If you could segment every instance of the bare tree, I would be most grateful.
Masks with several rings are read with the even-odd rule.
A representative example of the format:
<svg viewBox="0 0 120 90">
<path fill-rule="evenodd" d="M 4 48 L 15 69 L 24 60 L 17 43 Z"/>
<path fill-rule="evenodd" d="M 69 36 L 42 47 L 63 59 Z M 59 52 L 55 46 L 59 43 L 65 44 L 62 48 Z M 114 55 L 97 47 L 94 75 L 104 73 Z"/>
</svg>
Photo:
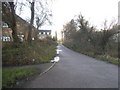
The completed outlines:
<svg viewBox="0 0 120 90">
<path fill-rule="evenodd" d="M 77 42 L 77 40 L 74 40 L 79 38 L 76 38 L 77 30 L 76 24 L 73 18 L 72 20 L 65 25 L 64 26 L 64 30 L 63 28 L 64 34 L 64 42 L 68 44 L 74 45 L 75 47 L 75 45 Z"/>
<path fill-rule="evenodd" d="M 28 38 L 28 42 L 31 43 L 32 39 L 32 31 L 34 19 L 34 7 L 35 3 L 34 0 L 32 0 L 32 2 L 29 1 L 30 5 L 31 13 L 31 17 L 29 27 Z"/>
<path fill-rule="evenodd" d="M 39 0 L 41 1 L 37 0 L 31 0 L 33 1 L 29 0 L 26 0 L 26 2 L 21 2 L 19 3 L 25 7 L 20 7 L 20 10 L 23 11 L 25 11 L 22 9 L 26 7 L 30 8 L 31 14 L 31 16 L 28 21 L 29 21 L 30 24 L 29 27 L 28 39 L 27 39 L 30 43 L 32 39 L 32 35 L 31 37 L 32 33 L 33 33 L 31 28 L 36 27 L 35 31 L 34 29 L 35 35 L 35 39 L 37 39 L 38 29 L 47 22 L 50 24 L 51 24 L 51 22 L 49 18 L 52 16 L 50 9 L 49 11 L 47 4 L 48 6 L 47 0 Z"/>
<path fill-rule="evenodd" d="M 45 24 L 47 21 L 49 25 L 50 24 L 51 26 L 52 23 L 50 19 L 51 16 L 52 18 L 52 13 L 51 12 L 48 8 L 48 6 L 45 6 L 48 4 L 47 1 L 48 0 L 44 0 L 45 4 L 45 5 L 43 5 L 43 1 L 39 1 L 35 3 L 38 3 L 36 4 L 35 13 L 35 20 L 36 24 L 35 22 L 37 29 L 37 31 L 35 31 L 36 36 L 35 34 L 35 39 L 38 39 L 37 36 L 39 28 Z"/>
<path fill-rule="evenodd" d="M 102 48 L 104 55 L 106 51 L 106 46 L 109 41 L 110 37 L 117 33 L 116 30 L 114 30 L 115 21 L 112 21 L 108 26 L 107 24 L 107 20 L 105 20 L 103 24 L 104 28 L 101 32 L 101 36 L 100 47 Z"/>
<path fill-rule="evenodd" d="M 36 36 L 35 34 L 35 40 L 39 39 L 37 37 L 37 36 L 39 28 L 45 23 L 47 16 L 47 14 L 40 13 L 42 14 L 41 18 L 40 16 L 36 16 L 36 22 L 37 30 L 35 32 Z"/>
</svg>

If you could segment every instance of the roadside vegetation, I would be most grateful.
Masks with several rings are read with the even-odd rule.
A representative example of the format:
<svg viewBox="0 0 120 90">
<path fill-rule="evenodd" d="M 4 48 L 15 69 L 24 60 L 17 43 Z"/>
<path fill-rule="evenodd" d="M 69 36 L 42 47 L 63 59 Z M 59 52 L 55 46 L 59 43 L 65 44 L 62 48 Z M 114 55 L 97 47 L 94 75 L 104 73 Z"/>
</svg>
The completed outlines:
<svg viewBox="0 0 120 90">
<path fill-rule="evenodd" d="M 32 68 L 34 67 L 28 68 L 23 68 L 22 66 L 26 65 L 35 64 L 47 63 L 50 62 L 51 59 L 55 56 L 56 56 L 56 47 L 57 43 L 51 39 L 49 38 L 50 39 L 42 40 L 32 41 L 31 44 L 29 44 L 26 42 L 18 43 L 14 43 L 10 42 L 6 44 L 7 43 L 3 43 L 2 58 L 3 69 L 5 66 L 6 68 L 2 70 L 2 87 L 5 88 L 13 88 L 16 83 L 17 82 L 24 79 L 28 77 L 30 77 L 38 73 L 37 68 Z M 13 67 L 15 66 L 16 68 L 13 68 L 9 69 L 9 67 L 7 69 L 7 65 L 8 66 Z M 16 67 L 19 66 L 21 67 L 21 68 Z"/>
<path fill-rule="evenodd" d="M 119 49 L 118 45 L 119 41 L 118 36 L 119 36 L 118 25 L 113 21 L 109 26 L 106 19 L 104 23 L 103 24 L 103 29 L 99 30 L 97 30 L 94 26 L 90 25 L 89 21 L 85 20 L 85 19 L 82 15 L 78 15 L 77 19 L 73 19 L 65 25 L 64 24 L 64 28 L 62 32 L 64 33 L 64 40 L 63 44 L 69 48 L 83 54 L 106 61 L 111 63 L 119 65 L 117 64 L 119 64 L 118 60 L 119 61 L 118 49 Z"/>
<path fill-rule="evenodd" d="M 2 88 L 11 88 L 15 85 L 17 81 L 21 80 L 21 79 L 29 77 L 35 74 L 36 72 L 37 74 L 37 69 L 35 68 L 15 68 L 13 69 L 4 69 L 2 72 Z"/>
<path fill-rule="evenodd" d="M 16 67 L 15 69 L 3 69 L 2 73 L 3 79 L 2 81 L 3 85 L 4 88 L 8 87 L 12 87 L 16 82 L 16 81 L 26 77 L 26 76 L 30 76 L 34 74 L 35 74 L 36 70 L 35 68 L 21 68 L 23 69 L 17 68 L 18 65 L 19 66 L 34 64 L 47 63 L 56 55 L 56 48 L 57 44 L 55 38 L 54 39 L 54 40 L 51 38 L 51 30 L 46 30 L 50 32 L 43 34 L 44 38 L 41 39 L 42 35 L 39 33 L 41 26 L 46 25 L 50 25 L 52 24 L 51 19 L 52 14 L 51 9 L 49 9 L 48 0 L 40 1 L 28 0 L 21 2 L 20 2 L 19 1 L 9 2 L 6 1 L 1 3 L 0 8 L 2 12 L 2 23 L 3 21 L 2 29 L 3 34 L 2 39 L 3 39 L 2 46 L 2 64 L 3 68 L 9 68 L 6 66 L 14 67 L 15 65 Z M 30 9 L 29 15 L 25 18 L 29 18 L 29 20 L 23 20 L 16 12 L 18 9 L 18 12 L 22 14 L 26 14 L 26 12 L 25 8 Z M 4 29 L 8 30 L 7 31 L 7 34 L 6 32 Z"/>
<path fill-rule="evenodd" d="M 45 63 L 50 62 L 50 61 L 56 54 L 56 45 L 57 45 L 55 41 L 48 39 L 49 40 L 45 40 L 39 41 L 41 40 L 35 41 L 34 41 L 30 44 L 26 43 L 28 42 L 20 43 L 9 43 L 9 45 L 3 45 L 2 56 L 2 61 L 3 67 L 6 66 L 15 66 L 26 65 L 30 64 Z"/>
</svg>

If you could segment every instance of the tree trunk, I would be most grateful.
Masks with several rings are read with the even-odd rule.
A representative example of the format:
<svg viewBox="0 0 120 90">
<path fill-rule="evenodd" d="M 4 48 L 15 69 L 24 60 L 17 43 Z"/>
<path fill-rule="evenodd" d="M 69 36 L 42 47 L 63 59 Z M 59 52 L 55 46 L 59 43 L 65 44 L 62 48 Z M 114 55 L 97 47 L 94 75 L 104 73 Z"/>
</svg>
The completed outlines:
<svg viewBox="0 0 120 90">
<path fill-rule="evenodd" d="M 37 35 L 39 34 L 38 29 L 39 27 L 37 25 L 37 30 L 35 30 L 35 40 L 38 40 L 38 36 Z"/>
<path fill-rule="evenodd" d="M 29 27 L 28 40 L 29 43 L 31 43 L 32 39 L 32 30 L 34 18 L 34 2 L 32 0 L 31 7 L 31 19 Z"/>
<path fill-rule="evenodd" d="M 11 29 L 12 29 L 12 33 L 13 41 L 15 42 L 19 42 L 20 41 L 17 35 L 17 31 L 16 26 L 12 26 Z"/>
<path fill-rule="evenodd" d="M 9 2 L 11 10 L 11 19 L 12 17 L 11 21 L 12 19 L 11 23 L 11 27 L 9 27 L 13 30 L 12 31 L 13 42 L 19 42 L 19 39 L 17 35 L 17 30 L 16 19 L 15 15 L 14 2 Z"/>
</svg>

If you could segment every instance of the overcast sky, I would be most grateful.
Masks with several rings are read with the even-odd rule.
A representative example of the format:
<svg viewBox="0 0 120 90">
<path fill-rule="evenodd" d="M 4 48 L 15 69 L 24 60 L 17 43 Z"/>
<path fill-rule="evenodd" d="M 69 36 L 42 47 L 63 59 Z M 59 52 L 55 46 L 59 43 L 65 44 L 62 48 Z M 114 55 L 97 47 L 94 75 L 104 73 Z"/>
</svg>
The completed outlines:
<svg viewBox="0 0 120 90">
<path fill-rule="evenodd" d="M 91 25 L 97 26 L 98 29 L 102 28 L 102 25 L 105 20 L 105 19 L 109 21 L 107 22 L 111 22 L 114 18 L 115 19 L 117 20 L 118 14 L 118 1 L 120 0 L 53 0 L 53 3 L 51 8 L 52 8 L 53 15 L 52 22 L 53 20 L 53 25 L 49 27 L 44 26 L 43 28 L 42 26 L 42 29 L 46 28 L 47 29 L 52 29 L 54 31 L 58 31 L 59 35 L 58 37 L 60 38 L 60 33 L 59 33 L 62 28 L 63 28 L 63 24 L 64 24 L 69 21 L 73 18 L 74 18 L 74 16 L 79 14 L 81 13 L 85 18 L 85 19 L 89 21 Z M 27 17 L 27 12 L 26 15 Z"/>
<path fill-rule="evenodd" d="M 102 25 L 106 18 L 107 19 L 109 23 L 110 22 L 114 19 L 118 20 L 117 19 L 118 15 L 118 1 L 120 0 L 55 0 L 55 3 L 54 1 L 52 9 L 53 13 L 53 20 L 54 26 L 53 28 L 58 31 L 62 29 L 63 28 L 63 24 L 64 24 L 68 21 L 69 21 L 73 18 L 75 17 L 73 16 L 80 14 L 80 13 L 84 16 L 86 20 L 89 20 L 92 25 L 97 26 L 98 29 L 102 28 Z"/>
</svg>

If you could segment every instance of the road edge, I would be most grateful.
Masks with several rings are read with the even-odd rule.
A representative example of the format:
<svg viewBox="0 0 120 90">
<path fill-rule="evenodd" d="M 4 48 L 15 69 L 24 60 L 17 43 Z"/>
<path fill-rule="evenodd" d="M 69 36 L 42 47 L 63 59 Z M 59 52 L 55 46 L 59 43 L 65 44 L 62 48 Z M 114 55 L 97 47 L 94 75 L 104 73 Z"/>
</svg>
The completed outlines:
<svg viewBox="0 0 120 90">
<path fill-rule="evenodd" d="M 46 73 L 53 67 L 55 66 L 56 62 L 54 62 L 51 66 L 41 73 L 38 75 L 41 76 Z"/>
</svg>

